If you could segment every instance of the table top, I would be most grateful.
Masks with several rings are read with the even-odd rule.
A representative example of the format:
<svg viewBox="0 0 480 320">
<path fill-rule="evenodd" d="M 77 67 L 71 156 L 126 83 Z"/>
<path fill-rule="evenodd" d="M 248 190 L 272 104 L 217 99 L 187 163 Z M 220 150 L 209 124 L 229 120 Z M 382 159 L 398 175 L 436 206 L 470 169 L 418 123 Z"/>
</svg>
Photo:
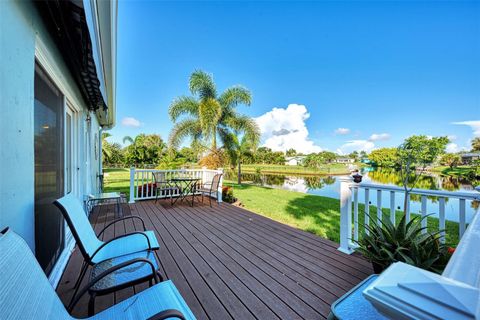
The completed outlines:
<svg viewBox="0 0 480 320">
<path fill-rule="evenodd" d="M 172 178 L 171 181 L 196 181 L 201 180 L 200 178 Z"/>
<path fill-rule="evenodd" d="M 120 286 L 130 286 L 147 280 L 153 278 L 153 275 L 151 265 L 145 262 L 137 262 L 113 272 L 102 279 L 89 289 L 92 291 L 101 291 L 110 290 Z M 90 275 L 90 279 L 94 278 L 111 267 L 136 258 L 142 258 L 150 260 L 153 264 L 156 270 L 158 270 L 158 265 L 155 258 L 155 253 L 152 251 L 143 251 L 111 259 L 106 260 L 94 266 Z"/>
<path fill-rule="evenodd" d="M 332 304 L 331 308 L 332 312 L 336 319 L 363 320 L 367 319 L 376 320 L 387 320 L 387 318 L 380 314 L 369 301 L 365 299 L 362 293 L 366 288 L 370 284 L 378 278 L 378 275 L 371 275 Z"/>
<path fill-rule="evenodd" d="M 109 193 L 104 193 L 94 194 L 89 196 L 91 200 L 101 200 L 112 199 L 116 199 L 121 198 L 121 194 L 118 192 L 111 192 Z"/>
</svg>

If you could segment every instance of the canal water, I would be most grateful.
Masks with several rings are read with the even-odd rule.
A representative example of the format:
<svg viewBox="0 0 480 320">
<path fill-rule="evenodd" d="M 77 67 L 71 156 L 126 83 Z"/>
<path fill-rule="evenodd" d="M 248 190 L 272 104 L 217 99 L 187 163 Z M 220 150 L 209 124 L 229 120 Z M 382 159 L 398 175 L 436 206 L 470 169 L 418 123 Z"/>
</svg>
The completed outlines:
<svg viewBox="0 0 480 320">
<path fill-rule="evenodd" d="M 243 182 L 311 194 L 339 199 L 340 193 L 340 176 L 309 176 L 243 173 L 242 178 Z M 478 193 L 468 180 L 441 176 L 435 173 L 429 173 L 420 177 L 415 187 L 423 189 L 455 191 Z M 393 169 L 373 168 L 364 168 L 361 172 L 363 176 L 363 182 L 387 185 L 391 185 L 402 186 L 400 174 Z M 447 220 L 455 221 L 459 221 L 459 203 L 458 199 L 446 199 L 446 206 L 445 211 Z M 470 222 L 475 213 L 479 212 L 480 202 L 467 200 L 466 203 L 466 222 Z M 439 211 L 438 200 L 436 197 L 428 197 L 427 202 L 427 213 L 437 216 Z M 412 213 L 419 213 L 421 209 L 421 200 L 419 196 L 411 195 L 411 201 L 410 205 Z M 403 210 L 404 193 L 396 193 L 396 197 L 395 202 L 398 209 Z M 389 208 L 390 202 L 390 195 L 385 192 L 382 198 L 382 207 Z M 372 205 L 376 205 L 376 193 L 370 191 L 370 201 Z M 236 175 L 232 172 L 227 174 L 227 179 L 236 181 Z M 359 191 L 359 199 L 362 204 L 364 201 L 364 192 L 361 188 Z"/>
</svg>

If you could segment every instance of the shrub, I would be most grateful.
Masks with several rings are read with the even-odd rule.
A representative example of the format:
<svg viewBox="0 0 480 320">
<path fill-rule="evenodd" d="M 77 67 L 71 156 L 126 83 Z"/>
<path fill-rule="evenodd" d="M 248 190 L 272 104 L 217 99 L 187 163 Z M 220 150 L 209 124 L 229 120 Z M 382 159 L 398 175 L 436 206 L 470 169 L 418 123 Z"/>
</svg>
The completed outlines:
<svg viewBox="0 0 480 320">
<path fill-rule="evenodd" d="M 223 201 L 228 203 L 232 203 L 236 201 L 236 199 L 233 194 L 233 188 L 230 186 L 224 186 L 222 189 L 222 199 Z"/>
<path fill-rule="evenodd" d="M 392 263 L 400 261 L 420 268 L 438 273 L 441 273 L 445 267 L 451 254 L 448 252 L 448 248 L 440 242 L 440 231 L 433 233 L 423 233 L 426 228 L 421 226 L 422 220 L 427 218 L 427 216 L 421 217 L 417 216 L 407 223 L 405 214 L 397 225 L 394 225 L 388 218 L 378 223 L 375 217 L 372 217 L 371 224 L 364 227 L 370 232 L 363 235 L 362 239 L 356 242 L 360 246 L 358 250 L 361 253 L 373 264 L 374 268 L 377 273 L 386 268 Z"/>
</svg>

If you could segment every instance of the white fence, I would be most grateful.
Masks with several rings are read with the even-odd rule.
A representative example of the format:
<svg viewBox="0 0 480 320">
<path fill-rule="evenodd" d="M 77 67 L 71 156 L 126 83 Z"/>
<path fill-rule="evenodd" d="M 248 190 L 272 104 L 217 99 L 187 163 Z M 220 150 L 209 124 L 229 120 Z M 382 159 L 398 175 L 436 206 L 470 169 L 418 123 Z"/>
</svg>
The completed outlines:
<svg viewBox="0 0 480 320">
<path fill-rule="evenodd" d="M 212 170 L 204 168 L 200 169 L 184 169 L 168 170 L 146 169 L 137 169 L 133 167 L 130 170 L 130 195 L 129 202 L 132 203 L 139 200 L 155 199 L 156 195 L 154 186 L 155 180 L 153 173 L 158 172 L 163 172 L 165 175 L 165 180 L 168 181 L 175 178 L 199 178 L 202 184 L 211 183 L 215 174 L 223 173 L 223 169 L 216 170 Z M 221 177 L 217 192 L 215 196 L 218 202 L 222 202 L 222 191 L 223 177 Z M 158 198 L 170 197 L 170 194 L 159 194 Z M 174 197 L 179 196 L 179 190 L 177 190 L 171 195 Z"/>
<path fill-rule="evenodd" d="M 392 223 L 396 223 L 396 193 L 404 194 L 405 190 L 400 187 L 375 184 L 361 183 L 354 183 L 352 177 L 342 177 L 340 191 L 340 209 L 341 213 L 340 224 L 340 245 L 339 250 L 346 253 L 351 253 L 355 250 L 356 246 L 353 240 L 359 240 L 359 215 L 364 213 L 364 223 L 367 225 L 372 217 L 376 217 L 377 221 L 380 222 L 383 216 L 383 201 L 387 200 L 386 204 L 389 209 L 389 216 Z M 446 199 L 452 199 L 458 201 L 458 211 L 459 239 L 462 237 L 467 226 L 466 217 L 466 200 L 480 200 L 480 192 L 455 192 L 421 189 L 412 189 L 408 196 L 406 208 L 406 217 L 409 222 L 411 217 L 410 206 L 410 195 L 420 195 L 421 203 L 420 215 L 424 216 L 428 215 L 427 210 L 427 197 L 435 197 L 438 201 L 438 210 L 439 230 L 445 230 L 445 225 L 446 220 L 445 211 L 445 207 Z M 359 204 L 362 200 L 364 204 L 364 212 L 359 213 Z M 359 199 L 359 189 L 363 189 L 364 199 Z M 376 205 L 376 212 L 370 212 L 370 205 Z M 441 241 L 445 241 L 445 231 L 441 232 Z M 422 226 L 426 227 L 427 219 L 422 220 Z M 384 196 L 389 196 L 386 200 Z M 375 202 L 371 203 L 373 198 Z"/>
</svg>

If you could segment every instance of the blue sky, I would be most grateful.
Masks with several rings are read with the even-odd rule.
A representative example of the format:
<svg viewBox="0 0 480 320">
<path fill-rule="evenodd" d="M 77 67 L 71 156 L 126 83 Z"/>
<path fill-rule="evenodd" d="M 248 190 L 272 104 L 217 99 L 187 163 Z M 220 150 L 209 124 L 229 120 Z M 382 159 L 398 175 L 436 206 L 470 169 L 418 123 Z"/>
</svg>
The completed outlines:
<svg viewBox="0 0 480 320">
<path fill-rule="evenodd" d="M 448 135 L 452 137 L 451 151 L 467 147 L 471 138 L 480 135 L 480 2 L 401 2 L 192 2 L 119 1 L 118 34 L 117 126 L 112 130 L 112 141 L 120 142 L 122 137 L 142 132 L 159 134 L 166 140 L 172 125 L 167 112 L 169 104 L 176 96 L 188 94 L 188 77 L 193 70 L 200 69 L 212 73 L 220 91 L 231 85 L 242 84 L 253 92 L 253 102 L 250 107 L 240 106 L 240 111 L 258 119 L 263 133 L 263 144 L 278 149 L 293 146 L 308 152 L 323 149 L 342 152 L 398 145 L 406 137 L 413 134 Z"/>
</svg>

